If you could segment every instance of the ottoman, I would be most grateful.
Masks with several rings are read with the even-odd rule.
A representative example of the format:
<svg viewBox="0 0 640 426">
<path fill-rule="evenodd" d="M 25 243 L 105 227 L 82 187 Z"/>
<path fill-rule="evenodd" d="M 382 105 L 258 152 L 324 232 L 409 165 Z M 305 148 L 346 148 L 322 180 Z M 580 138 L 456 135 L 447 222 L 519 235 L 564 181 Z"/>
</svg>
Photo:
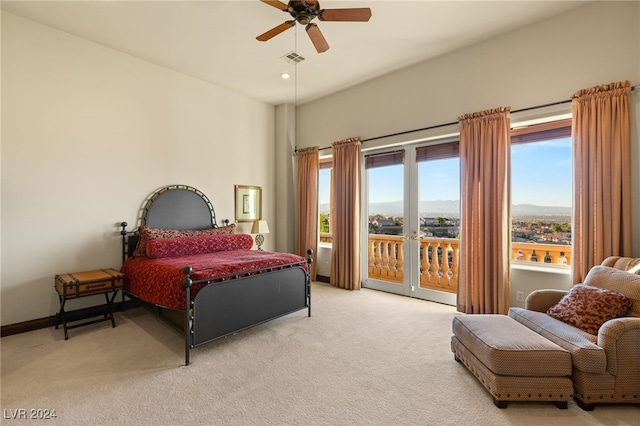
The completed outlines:
<svg viewBox="0 0 640 426">
<path fill-rule="evenodd" d="M 451 342 L 451 347 L 455 360 L 464 364 L 492 395 L 496 406 L 500 408 L 506 408 L 509 401 L 551 401 L 559 408 L 566 409 L 568 401 L 573 397 L 573 387 L 571 379 L 572 365 L 570 353 L 506 315 L 476 314 L 455 316 L 452 323 L 453 334 Z"/>
</svg>

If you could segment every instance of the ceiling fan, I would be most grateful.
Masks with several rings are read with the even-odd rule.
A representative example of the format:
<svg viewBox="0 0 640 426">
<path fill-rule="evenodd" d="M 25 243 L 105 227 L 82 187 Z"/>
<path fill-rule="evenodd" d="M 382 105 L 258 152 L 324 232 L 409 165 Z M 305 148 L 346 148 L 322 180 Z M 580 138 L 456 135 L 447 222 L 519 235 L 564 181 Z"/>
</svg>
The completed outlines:
<svg viewBox="0 0 640 426">
<path fill-rule="evenodd" d="M 288 20 L 255 38 L 260 41 L 266 41 L 294 26 L 296 22 L 306 26 L 305 29 L 318 53 L 322 53 L 329 49 L 329 46 L 318 26 L 310 21 L 317 17 L 320 21 L 335 21 L 368 22 L 371 16 L 371 8 L 365 8 L 321 9 L 318 0 L 291 0 L 286 4 L 280 1 L 260 0 L 263 2 L 290 14 L 294 19 Z"/>
</svg>

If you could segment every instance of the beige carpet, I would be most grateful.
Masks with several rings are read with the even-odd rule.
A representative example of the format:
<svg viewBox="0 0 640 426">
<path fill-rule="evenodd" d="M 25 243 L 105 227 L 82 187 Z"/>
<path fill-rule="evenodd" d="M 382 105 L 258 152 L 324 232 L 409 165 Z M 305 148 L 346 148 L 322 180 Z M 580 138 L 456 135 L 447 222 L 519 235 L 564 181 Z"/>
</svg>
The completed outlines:
<svg viewBox="0 0 640 426">
<path fill-rule="evenodd" d="M 312 291 L 312 318 L 302 311 L 194 349 L 190 367 L 183 366 L 183 340 L 179 332 L 141 307 L 116 315 L 117 328 L 102 323 L 71 330 L 69 341 L 64 340 L 62 330 L 45 329 L 1 339 L 1 380 L 2 424 L 121 425 L 169 425 L 192 424 L 231 425 L 453 425 L 639 425 L 640 408 L 636 406 L 597 406 L 593 412 L 584 412 L 571 401 L 568 410 L 561 410 L 549 403 L 511 403 L 504 411 L 495 407 L 489 394 L 462 365 L 454 361 L 450 348 L 451 320 L 457 312 L 451 307 L 370 290 L 346 291 L 315 282 Z M 53 421 L 7 419 L 19 409 L 53 409 L 58 417 Z"/>
</svg>

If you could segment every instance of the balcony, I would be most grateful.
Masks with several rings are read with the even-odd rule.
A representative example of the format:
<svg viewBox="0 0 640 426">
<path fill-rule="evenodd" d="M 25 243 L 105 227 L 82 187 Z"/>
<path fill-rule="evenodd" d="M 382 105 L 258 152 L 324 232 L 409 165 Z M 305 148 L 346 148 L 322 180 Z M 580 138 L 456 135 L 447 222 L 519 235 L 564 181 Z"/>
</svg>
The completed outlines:
<svg viewBox="0 0 640 426">
<path fill-rule="evenodd" d="M 512 251 L 512 260 L 517 260 L 531 262 L 556 264 L 557 265 L 571 265 L 571 246 L 567 245 L 530 243 L 517 243 L 513 242 L 511 247 Z"/>
<path fill-rule="evenodd" d="M 459 239 L 451 238 L 420 237 L 420 288 L 456 293 L 458 280 Z M 368 245 L 368 277 L 402 284 L 404 277 L 403 242 L 407 237 L 376 234 L 369 234 Z"/>
<path fill-rule="evenodd" d="M 457 291 L 459 265 L 459 240 L 454 238 L 420 237 L 420 288 L 436 290 L 452 293 Z M 399 284 L 404 281 L 404 241 L 409 237 L 380 234 L 369 234 L 368 243 L 368 277 Z M 546 263 L 560 265 L 571 265 L 571 246 L 565 245 L 526 243 L 512 243 L 512 260 L 539 263 Z M 320 233 L 320 242 L 331 243 L 332 237 L 330 233 Z"/>
</svg>

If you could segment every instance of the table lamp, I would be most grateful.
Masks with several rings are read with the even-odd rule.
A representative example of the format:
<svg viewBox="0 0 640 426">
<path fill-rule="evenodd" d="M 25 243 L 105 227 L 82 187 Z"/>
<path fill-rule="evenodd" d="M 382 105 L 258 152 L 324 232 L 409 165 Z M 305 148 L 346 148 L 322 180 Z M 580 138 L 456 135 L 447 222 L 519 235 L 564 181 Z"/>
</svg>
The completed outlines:
<svg viewBox="0 0 640 426">
<path fill-rule="evenodd" d="M 262 251 L 262 245 L 264 242 L 264 234 L 269 233 L 268 225 L 266 220 L 258 220 L 254 222 L 251 231 L 252 234 L 256 234 L 255 239 L 256 244 L 258 247 L 258 251 Z"/>
</svg>

